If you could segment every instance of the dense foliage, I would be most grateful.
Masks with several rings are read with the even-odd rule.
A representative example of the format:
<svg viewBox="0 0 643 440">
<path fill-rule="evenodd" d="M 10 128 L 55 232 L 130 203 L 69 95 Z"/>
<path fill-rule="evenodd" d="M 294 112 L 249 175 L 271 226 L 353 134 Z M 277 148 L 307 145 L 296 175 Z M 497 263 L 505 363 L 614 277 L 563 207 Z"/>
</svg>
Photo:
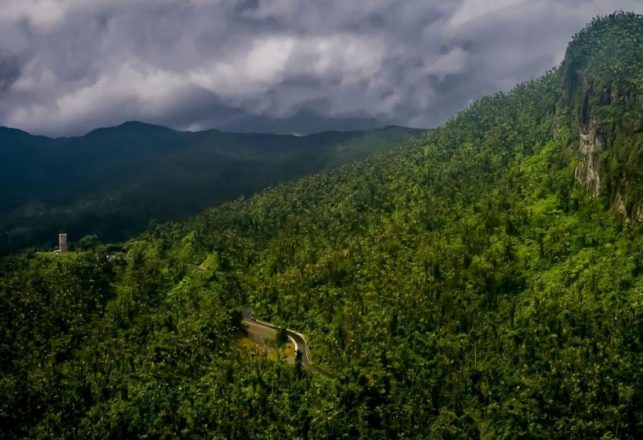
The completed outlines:
<svg viewBox="0 0 643 440">
<path fill-rule="evenodd" d="M 189 217 L 214 204 L 252 194 L 270 186 L 384 151 L 419 135 L 423 131 L 397 127 L 388 127 L 369 131 L 327 132 L 304 136 L 226 133 L 214 130 L 199 132 L 181 132 L 158 126 L 129 122 L 117 127 L 98 129 L 82 137 L 52 139 L 0 127 L 0 253 L 35 245 L 53 248 L 57 232 L 66 231 L 77 241 L 81 236 L 92 234 L 105 241 L 125 240 L 142 231 L 153 221 L 166 221 Z"/>
<path fill-rule="evenodd" d="M 413 145 L 265 191 L 249 199 L 225 204 L 188 221 L 157 226 L 125 245 L 123 254 L 100 247 L 67 256 L 21 255 L 3 261 L 0 300 L 3 316 L 0 421 L 7 436 L 90 438 L 145 436 L 156 438 L 562 438 L 640 438 L 643 434 L 643 242 L 640 222 L 616 216 L 608 194 L 595 198 L 573 178 L 578 130 L 563 97 L 566 87 L 564 69 L 555 69 L 538 80 L 482 99 Z M 340 376 L 332 380 L 243 352 L 236 346 L 238 310 L 252 304 L 256 316 L 303 331 L 308 337 L 315 360 Z M 622 29 L 640 29 L 643 16 L 618 14 L 597 20 L 579 36 L 619 54 Z M 611 76 L 617 79 L 640 60 L 641 51 L 624 57 Z M 643 110 L 629 106 L 637 123 L 629 126 L 633 140 L 640 135 Z M 640 86 L 628 98 L 641 102 Z M 627 126 L 618 132 L 624 149 Z"/>
<path fill-rule="evenodd" d="M 598 19 L 589 27 L 578 33 L 569 47 L 562 68 L 561 104 L 558 118 L 571 120 L 572 133 L 577 136 L 582 132 L 589 133 L 597 138 L 600 146 L 598 161 L 602 176 L 601 192 L 611 201 L 623 199 L 622 213 L 630 217 L 638 216 L 643 221 L 643 123 L 640 114 L 642 105 L 640 92 L 643 87 L 643 23 L 635 16 L 622 15 L 616 29 L 610 21 Z"/>
</svg>

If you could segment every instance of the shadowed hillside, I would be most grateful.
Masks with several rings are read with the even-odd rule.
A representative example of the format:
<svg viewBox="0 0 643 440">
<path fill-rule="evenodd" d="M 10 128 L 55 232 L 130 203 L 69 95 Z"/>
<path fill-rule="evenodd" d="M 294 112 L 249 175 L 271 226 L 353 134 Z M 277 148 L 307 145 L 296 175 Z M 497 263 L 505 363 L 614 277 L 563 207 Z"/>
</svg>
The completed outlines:
<svg viewBox="0 0 643 440">
<path fill-rule="evenodd" d="M 134 122 L 129 122 L 117 127 L 97 129 L 82 137 L 53 139 L 32 135 L 16 130 L 0 128 L 0 253 L 31 245 L 53 247 L 57 232 L 66 230 L 75 241 L 85 234 L 94 234 L 107 241 L 124 240 L 141 231 L 152 221 L 163 221 L 188 217 L 211 205 L 249 195 L 267 187 L 396 147 L 419 135 L 423 131 L 398 127 L 390 127 L 368 131 L 340 132 L 327 132 L 305 136 L 227 133 L 214 130 L 199 132 L 179 132 L 163 127 Z"/>
</svg>

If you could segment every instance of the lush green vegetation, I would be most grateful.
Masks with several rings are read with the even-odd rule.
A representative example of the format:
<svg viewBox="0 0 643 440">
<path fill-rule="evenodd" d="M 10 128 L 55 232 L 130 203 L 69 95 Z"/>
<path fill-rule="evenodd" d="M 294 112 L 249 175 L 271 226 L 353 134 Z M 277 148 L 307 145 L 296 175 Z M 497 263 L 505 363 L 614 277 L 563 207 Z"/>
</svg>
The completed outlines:
<svg viewBox="0 0 643 440">
<path fill-rule="evenodd" d="M 144 230 L 152 221 L 163 221 L 189 217 L 214 204 L 252 194 L 267 187 L 390 149 L 422 133 L 422 131 L 398 127 L 389 127 L 369 131 L 327 132 L 305 136 L 226 133 L 214 130 L 190 133 L 130 121 L 118 127 L 97 130 L 78 138 L 50 139 L 0 127 L 0 253 L 35 245 L 53 248 L 57 232 L 66 231 L 76 242 L 81 236 L 92 234 L 105 241 L 125 240 Z"/>
<path fill-rule="evenodd" d="M 595 144 L 604 146 L 598 152 L 597 162 L 601 171 L 601 191 L 611 202 L 619 198 L 623 201 L 622 214 L 643 220 L 643 130 L 641 116 L 641 90 L 643 86 L 643 35 L 640 23 L 634 19 L 621 21 L 616 29 L 609 21 L 597 20 L 592 27 L 580 32 L 569 47 L 562 67 L 561 104 L 559 108 L 559 119 L 570 119 L 572 133 L 576 138 L 581 131 L 596 139 Z M 611 42 L 618 41 L 618 45 Z"/>
<path fill-rule="evenodd" d="M 537 81 L 482 99 L 413 145 L 265 191 L 254 197 L 225 204 L 188 221 L 157 226 L 123 246 L 123 252 L 98 246 L 81 253 L 58 257 L 27 253 L 2 261 L 0 286 L 1 337 L 0 421 L 9 437 L 289 438 L 640 438 L 643 434 L 643 240 L 638 219 L 617 216 L 608 190 L 596 198 L 574 178 L 579 131 L 568 91 L 568 68 L 552 70 Z M 316 360 L 339 374 L 335 381 L 280 363 L 250 356 L 235 344 L 240 307 L 250 304 L 258 317 L 305 332 Z M 632 64 L 642 62 L 643 16 L 618 14 L 597 20 L 574 39 L 567 63 L 580 40 L 586 48 L 583 78 L 591 80 L 592 66 L 603 53 L 622 53 L 623 32 L 640 43 L 636 51 L 619 56 L 615 69 L 602 80 L 616 88 Z M 631 123 L 618 125 L 619 159 L 628 170 L 641 159 L 638 147 L 643 119 L 641 81 L 619 100 L 596 104 L 607 113 L 627 108 Z M 615 168 L 601 168 L 607 181 Z"/>
</svg>

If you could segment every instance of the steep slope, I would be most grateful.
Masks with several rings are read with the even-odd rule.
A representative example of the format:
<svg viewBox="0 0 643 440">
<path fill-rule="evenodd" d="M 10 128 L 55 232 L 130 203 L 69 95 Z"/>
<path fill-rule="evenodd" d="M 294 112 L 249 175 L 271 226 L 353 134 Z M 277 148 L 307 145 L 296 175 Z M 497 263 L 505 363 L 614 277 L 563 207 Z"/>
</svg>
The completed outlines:
<svg viewBox="0 0 643 440">
<path fill-rule="evenodd" d="M 642 99 L 640 92 L 643 85 L 643 24 L 635 18 L 621 20 L 618 29 L 613 29 L 608 22 L 598 21 L 591 27 L 580 32 L 569 47 L 562 68 L 560 114 L 561 122 L 570 123 L 572 137 L 577 144 L 577 164 L 575 170 L 575 178 L 586 186 L 596 196 L 603 195 L 609 198 L 623 218 L 643 221 L 643 187 L 643 131 L 641 116 Z"/>
<path fill-rule="evenodd" d="M 123 240 L 142 230 L 153 220 L 161 221 L 188 217 L 213 204 L 251 194 L 269 186 L 392 148 L 420 134 L 420 130 L 393 127 L 361 132 L 330 132 L 304 136 L 223 133 L 216 130 L 188 133 L 136 122 L 130 122 L 117 127 L 99 129 L 79 138 L 51 139 L 33 136 L 17 130 L 0 129 L 0 252 L 26 246 L 47 243 L 50 248 L 58 231 L 68 231 L 76 240 L 85 234 L 98 234 L 102 240 Z"/>
<path fill-rule="evenodd" d="M 26 255 L 1 261 L 0 320 L 10 324 L 0 339 L 1 355 L 10 359 L 0 370 L 0 422 L 12 428 L 9 435 L 40 437 L 398 438 L 641 438 L 643 422 L 643 263 L 641 227 L 635 217 L 621 218 L 610 191 L 588 187 L 576 170 L 582 158 L 582 127 L 570 95 L 569 64 L 580 41 L 594 41 L 585 54 L 595 61 L 599 53 L 615 54 L 609 80 L 618 83 L 641 61 L 641 50 L 627 53 L 621 49 L 640 32 L 643 16 L 621 13 L 596 20 L 571 43 L 564 66 L 509 92 L 483 98 L 416 144 L 265 191 L 249 199 L 223 204 L 189 221 L 158 226 L 125 245 L 125 261 L 104 258 L 103 249 L 60 257 Z M 240 351 L 235 343 L 241 309 L 252 305 L 257 318 L 304 331 L 316 360 L 340 375 L 334 382 Z M 636 152 L 643 110 L 612 99 L 611 112 L 628 111 L 628 123 L 616 121 L 618 146 Z M 597 83 L 600 70 L 587 63 L 582 80 Z M 640 102 L 643 90 L 637 81 L 627 102 Z M 619 175 L 638 189 L 638 173 Z M 599 167 L 601 181 L 610 181 L 612 169 Z M 96 294 L 82 295 L 82 287 Z"/>
</svg>

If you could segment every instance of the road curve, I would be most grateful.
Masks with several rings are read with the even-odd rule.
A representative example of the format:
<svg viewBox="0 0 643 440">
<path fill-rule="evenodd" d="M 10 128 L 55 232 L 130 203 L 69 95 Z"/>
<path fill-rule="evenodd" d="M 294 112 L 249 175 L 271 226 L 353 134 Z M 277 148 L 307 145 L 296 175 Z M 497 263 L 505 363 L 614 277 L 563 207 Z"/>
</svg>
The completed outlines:
<svg viewBox="0 0 643 440">
<path fill-rule="evenodd" d="M 305 368 L 327 378 L 334 379 L 336 376 L 327 370 L 312 362 L 310 358 L 309 347 L 308 343 L 304 335 L 296 331 L 286 328 L 285 330 L 288 337 L 295 346 L 295 351 L 301 353 L 301 362 L 304 368 Z M 242 313 L 242 325 L 247 326 L 253 325 L 279 331 L 282 327 L 267 322 L 258 320 L 254 318 L 251 308 L 247 308 Z"/>
</svg>

